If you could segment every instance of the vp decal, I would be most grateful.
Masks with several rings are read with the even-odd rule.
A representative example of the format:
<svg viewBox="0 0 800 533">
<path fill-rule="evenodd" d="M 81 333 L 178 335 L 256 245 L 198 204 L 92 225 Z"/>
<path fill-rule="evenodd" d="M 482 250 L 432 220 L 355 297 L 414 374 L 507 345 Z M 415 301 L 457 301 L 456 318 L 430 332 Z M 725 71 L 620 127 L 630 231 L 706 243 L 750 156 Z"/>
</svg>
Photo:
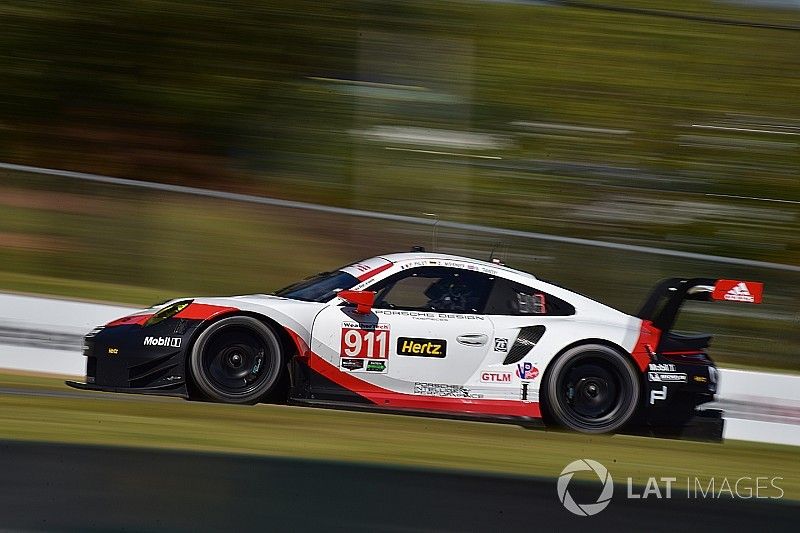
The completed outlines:
<svg viewBox="0 0 800 533">
<path fill-rule="evenodd" d="M 527 362 L 516 364 L 516 374 L 520 379 L 529 380 L 533 380 L 539 375 L 539 371 L 531 362 Z"/>
</svg>

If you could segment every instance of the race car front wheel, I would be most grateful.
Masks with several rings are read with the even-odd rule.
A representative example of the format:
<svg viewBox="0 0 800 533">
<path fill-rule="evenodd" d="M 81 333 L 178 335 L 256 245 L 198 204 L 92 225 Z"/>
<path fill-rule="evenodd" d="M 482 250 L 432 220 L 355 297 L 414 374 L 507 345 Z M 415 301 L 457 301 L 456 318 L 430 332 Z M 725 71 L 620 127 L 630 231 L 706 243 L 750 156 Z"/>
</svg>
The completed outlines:
<svg viewBox="0 0 800 533">
<path fill-rule="evenodd" d="M 641 388 L 639 376 L 628 357 L 609 347 L 602 345 L 585 345 L 570 349 L 553 362 L 545 378 L 545 405 L 551 417 L 560 425 L 585 433 L 612 433 L 629 421 L 634 414 L 639 401 Z"/>
<path fill-rule="evenodd" d="M 254 318 L 245 316 L 234 316 L 214 322 L 200 334 L 191 351 L 190 362 L 191 375 L 198 389 L 211 400 L 229 403 L 254 403 L 271 392 L 278 384 L 283 362 L 283 356 L 280 341 L 270 327 Z"/>
</svg>

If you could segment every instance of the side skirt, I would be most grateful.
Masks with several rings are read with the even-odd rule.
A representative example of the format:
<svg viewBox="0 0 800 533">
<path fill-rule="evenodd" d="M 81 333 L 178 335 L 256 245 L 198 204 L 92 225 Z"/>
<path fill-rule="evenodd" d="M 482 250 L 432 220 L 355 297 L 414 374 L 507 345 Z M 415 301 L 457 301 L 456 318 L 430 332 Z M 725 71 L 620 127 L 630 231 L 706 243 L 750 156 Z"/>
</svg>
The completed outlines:
<svg viewBox="0 0 800 533">
<path fill-rule="evenodd" d="M 414 409 L 386 408 L 370 403 L 355 403 L 331 400 L 309 399 L 296 398 L 288 400 L 290 404 L 311 407 L 360 412 L 367 412 L 421 417 L 442 419 L 459 420 L 494 423 L 512 424 L 528 428 L 544 428 L 545 425 L 541 418 L 494 415 L 484 415 L 476 414 L 418 410 Z M 369 401 L 362 398 L 362 401 Z"/>
</svg>

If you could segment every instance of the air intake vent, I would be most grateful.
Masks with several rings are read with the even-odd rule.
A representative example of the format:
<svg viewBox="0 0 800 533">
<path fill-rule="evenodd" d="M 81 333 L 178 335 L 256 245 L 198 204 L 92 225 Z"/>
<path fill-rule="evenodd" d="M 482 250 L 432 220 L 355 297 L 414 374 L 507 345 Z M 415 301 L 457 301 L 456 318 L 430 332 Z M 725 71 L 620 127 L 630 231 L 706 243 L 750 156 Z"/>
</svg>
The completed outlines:
<svg viewBox="0 0 800 533">
<path fill-rule="evenodd" d="M 520 332 L 512 347 L 509 351 L 503 363 L 504 364 L 512 364 L 517 362 L 524 358 L 529 352 L 538 342 L 544 334 L 546 327 L 539 325 L 535 326 L 530 326 L 521 328 Z"/>
</svg>

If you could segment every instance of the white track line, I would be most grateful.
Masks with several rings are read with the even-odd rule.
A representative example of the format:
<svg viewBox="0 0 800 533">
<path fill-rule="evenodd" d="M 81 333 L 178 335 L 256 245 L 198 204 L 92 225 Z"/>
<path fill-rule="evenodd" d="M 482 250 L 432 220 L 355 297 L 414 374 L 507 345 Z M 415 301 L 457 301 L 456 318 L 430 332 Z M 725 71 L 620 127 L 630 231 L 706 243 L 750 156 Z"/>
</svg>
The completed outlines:
<svg viewBox="0 0 800 533">
<path fill-rule="evenodd" d="M 722 194 L 705 193 L 705 196 L 718 197 L 749 200 L 764 201 L 780 203 L 796 204 L 800 204 L 800 201 L 777 199 L 745 196 Z"/>
<path fill-rule="evenodd" d="M 757 133 L 765 133 L 783 135 L 800 135 L 800 132 L 789 132 L 763 129 L 749 128 L 744 128 L 720 126 L 696 124 L 691 124 L 691 127 L 695 128 L 706 129 L 730 131 L 748 132 Z"/>
</svg>

